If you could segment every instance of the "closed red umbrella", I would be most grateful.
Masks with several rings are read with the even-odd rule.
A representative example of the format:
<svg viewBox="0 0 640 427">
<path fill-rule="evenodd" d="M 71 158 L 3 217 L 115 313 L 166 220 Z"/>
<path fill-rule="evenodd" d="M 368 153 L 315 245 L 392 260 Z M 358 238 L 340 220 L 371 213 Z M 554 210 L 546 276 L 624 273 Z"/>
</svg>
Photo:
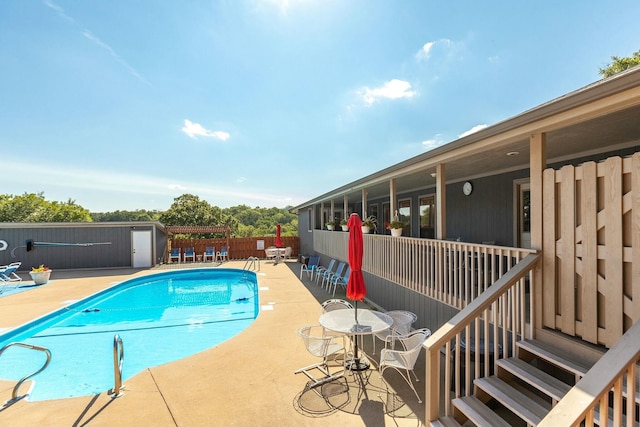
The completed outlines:
<svg viewBox="0 0 640 427">
<path fill-rule="evenodd" d="M 282 247 L 281 234 L 281 228 L 280 224 L 277 224 L 276 227 L 276 237 L 275 244 L 278 248 Z"/>
<path fill-rule="evenodd" d="M 348 281 L 346 293 L 347 298 L 355 301 L 355 322 L 358 323 L 358 309 L 357 302 L 363 300 L 366 295 L 366 288 L 362 271 L 363 245 L 362 223 L 358 214 L 351 214 L 347 224 L 349 228 L 348 255 L 350 270 L 351 270 Z M 354 344 L 354 359 L 347 364 L 348 369 L 359 371 L 365 370 L 369 368 L 368 362 L 361 360 L 358 353 L 358 340 L 356 336 Z"/>
<path fill-rule="evenodd" d="M 366 288 L 362 272 L 363 244 L 363 237 L 361 227 L 362 223 L 357 213 L 351 214 L 347 224 L 349 228 L 348 255 L 350 268 L 351 272 L 348 281 L 346 296 L 349 300 L 362 301 L 366 295 Z"/>
</svg>

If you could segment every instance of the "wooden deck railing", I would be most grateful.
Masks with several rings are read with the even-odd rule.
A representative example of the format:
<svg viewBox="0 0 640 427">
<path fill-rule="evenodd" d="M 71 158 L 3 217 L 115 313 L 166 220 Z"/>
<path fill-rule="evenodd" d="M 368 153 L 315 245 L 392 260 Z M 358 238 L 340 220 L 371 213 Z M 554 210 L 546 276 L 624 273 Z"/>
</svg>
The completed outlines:
<svg viewBox="0 0 640 427">
<path fill-rule="evenodd" d="M 539 423 L 537 427 L 566 426 L 608 426 L 637 426 L 638 400 L 637 365 L 640 361 L 640 322 L 636 322 L 618 341 L 589 371 L 554 407 L 544 419 Z"/>
<path fill-rule="evenodd" d="M 436 421 L 440 416 L 452 416 L 452 390 L 454 397 L 473 394 L 473 379 L 489 376 L 495 371 L 496 360 L 513 356 L 516 341 L 531 337 L 531 323 L 526 321 L 531 309 L 531 297 L 526 290 L 526 278 L 529 278 L 530 286 L 534 287 L 532 269 L 539 263 L 540 254 L 529 254 L 501 277 L 448 322 L 432 334 L 425 343 L 426 355 L 426 377 L 432 380 L 426 381 L 425 410 L 427 422 Z M 466 369 L 452 369 L 463 365 Z M 441 406 L 444 412 L 440 414 Z"/>
<path fill-rule="evenodd" d="M 363 271 L 373 274 L 419 293 L 457 308 L 462 309 L 527 255 L 536 251 L 527 249 L 418 238 L 395 237 L 384 235 L 364 234 Z M 342 232 L 314 230 L 314 250 L 345 262 L 348 258 L 348 233 Z"/>
</svg>

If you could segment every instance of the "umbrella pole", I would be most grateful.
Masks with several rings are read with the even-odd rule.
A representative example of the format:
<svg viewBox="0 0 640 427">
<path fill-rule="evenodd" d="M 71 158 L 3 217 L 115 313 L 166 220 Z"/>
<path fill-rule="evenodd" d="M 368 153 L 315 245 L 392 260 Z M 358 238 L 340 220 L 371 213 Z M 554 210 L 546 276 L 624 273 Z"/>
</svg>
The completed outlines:
<svg viewBox="0 0 640 427">
<path fill-rule="evenodd" d="M 356 364 L 359 364 L 358 347 L 358 335 L 355 335 L 354 340 L 355 338 L 354 351 L 354 360 Z M 357 317 L 358 311 L 357 306 L 358 300 L 355 300 L 355 320 L 356 326 L 358 323 L 358 315 Z"/>
</svg>

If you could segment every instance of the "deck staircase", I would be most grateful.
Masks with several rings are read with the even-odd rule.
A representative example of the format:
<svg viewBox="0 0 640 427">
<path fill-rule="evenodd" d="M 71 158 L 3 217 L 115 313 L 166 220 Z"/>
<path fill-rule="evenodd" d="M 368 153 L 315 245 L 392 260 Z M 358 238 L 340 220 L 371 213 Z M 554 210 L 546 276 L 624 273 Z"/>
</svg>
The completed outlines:
<svg viewBox="0 0 640 427">
<path fill-rule="evenodd" d="M 593 365 L 589 362 L 581 361 L 578 354 L 571 354 L 560 348 L 539 340 L 522 340 L 517 343 L 517 357 L 496 360 L 497 369 L 495 375 L 476 379 L 474 383 L 474 394 L 453 399 L 454 416 L 441 418 L 431 425 L 448 427 L 459 426 L 485 426 L 489 427 L 510 426 L 536 426 L 547 414 L 550 410 Z"/>
</svg>

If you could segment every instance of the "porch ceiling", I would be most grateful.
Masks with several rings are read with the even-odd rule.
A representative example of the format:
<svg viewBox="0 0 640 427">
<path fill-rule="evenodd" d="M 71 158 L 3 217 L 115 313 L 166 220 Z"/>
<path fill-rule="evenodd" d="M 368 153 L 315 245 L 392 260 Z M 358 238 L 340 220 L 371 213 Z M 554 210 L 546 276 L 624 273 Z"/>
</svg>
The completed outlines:
<svg viewBox="0 0 640 427">
<path fill-rule="evenodd" d="M 549 164 L 640 145 L 640 104 L 626 109 L 546 132 L 547 144 L 547 160 Z M 479 148 L 476 152 L 468 151 L 463 155 L 446 159 L 446 183 L 459 182 L 510 171 L 526 169 L 529 167 L 529 135 L 524 133 L 519 136 Z M 431 176 L 440 160 L 436 154 L 432 160 L 418 161 L 419 155 L 389 169 L 387 174 L 383 171 L 350 184 L 318 198 L 315 202 L 334 200 L 337 207 L 341 206 L 345 194 L 350 203 L 362 201 L 362 188 L 366 188 L 368 199 L 387 197 L 389 193 L 389 178 L 395 178 L 398 191 L 426 190 L 435 187 L 435 177 Z M 518 155 L 506 155 L 516 151 Z M 406 163 L 406 172 L 402 167 Z"/>
</svg>

